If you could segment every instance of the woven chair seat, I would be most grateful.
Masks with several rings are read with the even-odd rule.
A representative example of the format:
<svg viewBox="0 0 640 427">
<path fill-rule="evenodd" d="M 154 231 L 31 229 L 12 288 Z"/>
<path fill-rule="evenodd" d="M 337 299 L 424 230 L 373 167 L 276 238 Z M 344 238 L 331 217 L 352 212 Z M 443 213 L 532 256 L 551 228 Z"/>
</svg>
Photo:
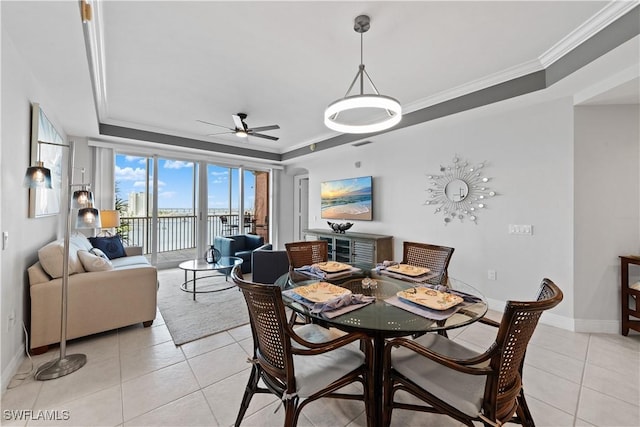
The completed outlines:
<svg viewBox="0 0 640 427">
<path fill-rule="evenodd" d="M 469 375 L 446 367 L 403 347 L 401 347 L 391 353 L 391 362 L 397 372 L 411 379 L 420 387 L 428 391 L 439 399 L 448 403 L 452 406 L 471 417 L 475 417 L 481 410 L 486 379 L 484 376 Z M 413 341 L 433 351 L 451 358 L 464 359 L 475 357 L 480 354 L 437 334 L 426 334 Z"/>
<path fill-rule="evenodd" d="M 329 352 L 311 356 L 304 356 L 294 355 L 293 360 L 296 367 L 295 374 L 298 397 L 307 398 L 365 363 L 365 355 L 359 350 L 357 345 L 349 345 Z M 343 335 L 335 331 L 312 324 L 306 324 L 295 329 L 296 333 L 302 338 L 310 342 L 319 343 L 326 342 L 338 338 Z M 299 348 L 305 348 L 293 341 L 292 346 Z"/>
</svg>

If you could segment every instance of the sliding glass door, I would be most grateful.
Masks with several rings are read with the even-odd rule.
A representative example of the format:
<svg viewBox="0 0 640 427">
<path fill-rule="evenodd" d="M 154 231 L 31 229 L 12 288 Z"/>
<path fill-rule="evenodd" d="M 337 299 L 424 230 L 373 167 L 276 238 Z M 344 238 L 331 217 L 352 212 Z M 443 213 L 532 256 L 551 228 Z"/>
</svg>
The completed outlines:
<svg viewBox="0 0 640 427">
<path fill-rule="evenodd" d="M 207 201 L 208 205 L 207 226 L 207 235 L 210 243 L 213 239 L 216 235 L 228 236 L 238 234 L 257 234 L 264 237 L 265 243 L 269 241 L 268 219 L 269 213 L 269 172 L 209 164 L 207 164 Z"/>
<path fill-rule="evenodd" d="M 162 266 L 176 265 L 183 260 L 197 258 L 197 241 L 198 225 L 196 213 L 197 203 L 197 185 L 198 169 L 196 163 L 184 160 L 153 157 L 142 157 L 117 154 L 115 176 L 117 206 L 120 206 L 121 226 L 118 232 L 128 245 L 143 246 L 143 253 L 149 257 L 155 265 Z"/>
<path fill-rule="evenodd" d="M 143 246 L 144 253 L 158 267 L 176 266 L 182 261 L 200 257 L 218 235 L 226 236 L 251 233 L 261 235 L 269 243 L 270 172 L 159 156 L 133 156 L 117 153 L 116 159 L 115 179 L 116 201 L 121 217 L 121 225 L 118 232 L 128 245 Z"/>
</svg>

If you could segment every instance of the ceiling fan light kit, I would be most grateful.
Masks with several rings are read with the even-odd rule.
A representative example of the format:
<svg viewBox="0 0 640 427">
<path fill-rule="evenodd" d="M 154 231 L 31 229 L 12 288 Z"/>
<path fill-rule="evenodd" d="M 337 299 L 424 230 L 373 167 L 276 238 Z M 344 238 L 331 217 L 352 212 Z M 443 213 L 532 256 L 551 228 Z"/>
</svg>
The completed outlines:
<svg viewBox="0 0 640 427">
<path fill-rule="evenodd" d="M 356 75 L 344 97 L 330 104 L 326 109 L 324 115 L 324 123 L 330 129 L 345 133 L 351 133 L 355 134 L 376 132 L 388 129 L 399 123 L 402 117 L 402 108 L 399 101 L 394 98 L 380 94 L 366 71 L 363 61 L 363 33 L 370 29 L 370 18 L 366 15 L 359 15 L 354 22 L 354 30 L 361 35 L 361 61 Z M 365 109 L 375 109 L 384 110 L 385 114 L 382 119 L 371 123 L 361 124 L 352 124 L 338 121 L 339 114 L 351 110 L 363 110 Z M 364 84 L 365 76 L 375 93 L 369 94 L 364 94 Z M 356 95 L 349 95 L 356 82 L 359 82 L 360 93 Z"/>
</svg>

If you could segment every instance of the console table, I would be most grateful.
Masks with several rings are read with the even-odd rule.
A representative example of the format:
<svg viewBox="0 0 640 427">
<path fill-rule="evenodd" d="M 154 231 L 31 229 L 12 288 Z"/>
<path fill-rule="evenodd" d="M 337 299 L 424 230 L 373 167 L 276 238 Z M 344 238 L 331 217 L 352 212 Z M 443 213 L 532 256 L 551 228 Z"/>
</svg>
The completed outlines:
<svg viewBox="0 0 640 427">
<path fill-rule="evenodd" d="M 627 336 L 630 329 L 640 332 L 640 289 L 636 289 L 630 288 L 629 277 L 629 265 L 640 265 L 640 256 L 631 256 L 620 256 L 621 262 L 621 312 L 622 316 L 621 327 L 621 331 L 622 335 Z M 630 297 L 634 297 L 631 303 Z M 633 321 L 632 317 L 637 319 Z"/>
<path fill-rule="evenodd" d="M 374 265 L 385 260 L 393 260 L 393 236 L 365 233 L 349 232 L 343 233 L 336 233 L 329 230 L 312 229 L 302 231 L 306 237 L 310 237 L 316 240 L 324 240 L 328 242 L 328 254 L 329 260 L 348 263 L 355 263 L 369 265 Z"/>
</svg>

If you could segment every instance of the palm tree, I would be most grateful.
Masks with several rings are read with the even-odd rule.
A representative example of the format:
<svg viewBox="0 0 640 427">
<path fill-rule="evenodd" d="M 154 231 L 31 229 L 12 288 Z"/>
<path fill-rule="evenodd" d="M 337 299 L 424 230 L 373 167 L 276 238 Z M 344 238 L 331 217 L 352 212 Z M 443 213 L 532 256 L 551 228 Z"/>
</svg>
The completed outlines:
<svg viewBox="0 0 640 427">
<path fill-rule="evenodd" d="M 115 208 L 119 213 L 121 220 L 120 226 L 116 228 L 116 233 L 125 244 L 129 244 L 129 237 L 130 223 L 127 221 L 122 219 L 127 213 L 128 209 L 128 204 L 127 200 L 122 199 L 119 194 L 119 184 L 117 180 L 115 183 Z"/>
</svg>

